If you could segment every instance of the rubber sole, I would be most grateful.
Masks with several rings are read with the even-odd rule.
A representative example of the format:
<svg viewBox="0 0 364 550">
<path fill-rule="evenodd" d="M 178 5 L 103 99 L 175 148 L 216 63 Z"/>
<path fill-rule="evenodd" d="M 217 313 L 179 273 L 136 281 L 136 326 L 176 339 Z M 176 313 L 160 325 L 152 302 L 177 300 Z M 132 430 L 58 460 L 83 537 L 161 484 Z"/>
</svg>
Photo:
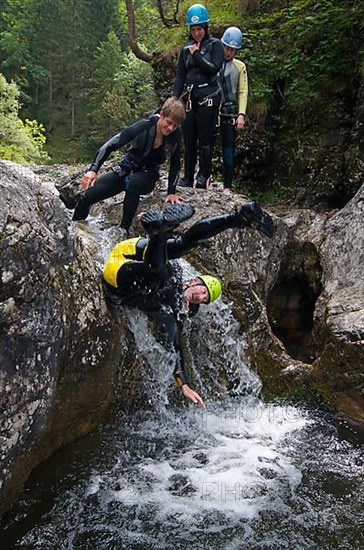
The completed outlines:
<svg viewBox="0 0 364 550">
<path fill-rule="evenodd" d="M 250 201 L 250 202 L 243 205 L 239 210 L 239 214 L 244 222 L 248 225 L 267 236 L 267 237 L 272 238 L 274 234 L 274 226 L 273 221 L 271 217 L 268 213 L 264 211 L 258 203 L 254 201 Z"/>
<path fill-rule="evenodd" d="M 177 204 L 173 204 L 167 207 L 163 210 L 155 210 L 147 212 L 142 216 L 141 223 L 144 228 L 149 234 L 152 232 L 164 232 L 172 230 L 178 226 L 181 223 L 192 217 L 195 211 L 193 207 L 186 203 L 179 203 Z"/>
</svg>

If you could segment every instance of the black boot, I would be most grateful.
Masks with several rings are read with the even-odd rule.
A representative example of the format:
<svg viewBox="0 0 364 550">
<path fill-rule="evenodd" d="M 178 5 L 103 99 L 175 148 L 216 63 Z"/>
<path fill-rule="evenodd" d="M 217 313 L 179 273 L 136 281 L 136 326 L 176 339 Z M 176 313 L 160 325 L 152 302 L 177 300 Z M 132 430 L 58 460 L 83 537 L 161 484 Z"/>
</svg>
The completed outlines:
<svg viewBox="0 0 364 550">
<path fill-rule="evenodd" d="M 195 211 L 193 207 L 186 203 L 176 203 L 170 205 L 163 210 L 153 210 L 144 214 L 141 219 L 141 223 L 147 233 L 151 236 L 158 234 L 164 234 L 172 232 L 179 224 L 193 216 Z"/>
<path fill-rule="evenodd" d="M 247 227 L 251 227 L 262 233 L 272 239 L 274 232 L 274 228 L 273 221 L 270 215 L 262 209 L 258 203 L 254 201 L 250 201 L 240 207 L 234 215 L 236 225 L 234 226 L 240 228 Z"/>
<path fill-rule="evenodd" d="M 72 220 L 75 221 L 85 220 L 87 217 L 90 211 L 90 206 L 87 201 L 85 197 L 85 194 L 82 194 L 79 199 L 75 208 L 73 215 Z"/>
</svg>

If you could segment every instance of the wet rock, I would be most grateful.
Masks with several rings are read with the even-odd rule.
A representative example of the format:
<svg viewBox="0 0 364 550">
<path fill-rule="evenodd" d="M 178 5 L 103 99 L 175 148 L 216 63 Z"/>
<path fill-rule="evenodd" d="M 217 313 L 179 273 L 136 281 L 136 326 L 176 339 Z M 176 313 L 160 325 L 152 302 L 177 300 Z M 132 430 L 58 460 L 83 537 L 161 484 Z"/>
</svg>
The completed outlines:
<svg viewBox="0 0 364 550">
<path fill-rule="evenodd" d="M 171 493 L 177 496 L 188 496 L 188 495 L 196 492 L 198 490 L 192 484 L 189 480 L 187 476 L 180 474 L 173 474 L 169 479 L 170 484 L 169 489 Z"/>
<path fill-rule="evenodd" d="M 99 272 L 93 261 L 89 248 L 70 224 L 65 209 L 55 194 L 42 184 L 37 175 L 28 168 L 0 161 L 0 254 L 1 276 L 0 299 L 0 356 L 1 446 L 0 463 L 4 476 L 0 484 L 1 511 L 7 506 L 34 467 L 60 447 L 96 426 L 109 412 L 114 399 L 113 381 L 120 348 L 120 333 L 106 307 Z"/>
<path fill-rule="evenodd" d="M 205 453 L 201 452 L 194 454 L 193 457 L 195 459 L 201 464 L 204 465 L 208 463 L 209 461 L 208 457 Z"/>
<path fill-rule="evenodd" d="M 321 259 L 323 267 L 324 288 L 317 305 L 315 324 L 316 337 L 322 342 L 322 352 L 314 363 L 313 376 L 317 383 L 323 385 L 331 395 L 338 409 L 352 419 L 364 422 L 364 279 L 363 275 L 364 255 L 364 185 L 346 206 L 328 221 L 321 250 Z"/>
<path fill-rule="evenodd" d="M 128 411 L 153 406 L 146 390 L 153 382 L 144 357 L 137 353 L 133 335 L 124 322 L 127 312 L 107 307 L 103 295 L 99 267 L 95 261 L 99 245 L 88 224 L 71 224 L 69 214 L 57 196 L 52 174 L 42 171 L 42 175 L 11 163 L 0 162 L 0 252 L 1 260 L 0 321 L 2 330 L 0 338 L 1 445 L 0 461 L 6 477 L 0 488 L 4 510 L 33 468 L 58 448 L 90 429 L 105 418 L 116 397 Z M 266 387 L 279 388 L 280 395 L 315 384 L 330 396 L 339 411 L 363 422 L 363 249 L 363 188 L 348 205 L 334 215 L 318 214 L 306 209 L 296 210 L 274 217 L 276 235 L 271 241 L 253 229 L 229 230 L 206 242 L 187 258 L 198 270 L 222 277 L 224 284 L 224 299 L 231 302 L 234 314 L 239 321 L 247 343 L 246 353 L 252 369 L 258 371 Z M 235 194 L 228 197 L 215 188 L 209 191 L 181 189 L 184 199 L 195 206 L 197 214 L 182 227 L 186 228 L 202 217 L 232 211 L 246 199 Z M 166 182 L 164 177 L 155 193 L 141 201 L 140 210 L 163 205 L 166 194 Z M 120 197 L 96 207 L 102 210 L 109 225 L 120 217 Z M 278 321 L 281 329 L 288 326 L 301 348 L 290 349 L 283 335 L 275 328 Z M 185 477 L 172 480 L 171 489 L 186 494 L 194 490 Z M 307 295 L 310 299 L 310 323 L 302 325 L 302 299 Z M 143 234 L 137 218 L 133 225 L 134 234 Z M 165 355 L 164 349 L 156 344 L 156 352 Z M 284 307 L 277 309 L 280 297 Z M 290 295 L 284 288 L 294 288 Z M 230 380 L 228 374 L 220 379 Z M 297 280 L 302 286 L 297 291 Z M 269 309 L 270 298 L 274 307 Z"/>
</svg>

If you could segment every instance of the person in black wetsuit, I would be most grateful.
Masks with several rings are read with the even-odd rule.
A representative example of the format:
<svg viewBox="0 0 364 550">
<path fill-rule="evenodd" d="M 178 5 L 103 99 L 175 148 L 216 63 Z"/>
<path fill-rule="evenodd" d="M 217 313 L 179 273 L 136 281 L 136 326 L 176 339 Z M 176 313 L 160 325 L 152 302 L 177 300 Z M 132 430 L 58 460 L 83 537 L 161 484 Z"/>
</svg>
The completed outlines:
<svg viewBox="0 0 364 550">
<path fill-rule="evenodd" d="M 91 205 L 125 191 L 122 220 L 120 226 L 123 230 L 121 237 L 126 238 L 139 203 L 140 195 L 150 193 L 154 188 L 159 176 L 159 166 L 165 161 L 166 156 L 170 156 L 170 162 L 167 197 L 166 202 L 175 203 L 181 200 L 175 192 L 180 168 L 181 140 L 181 131 L 179 127 L 185 118 L 185 111 L 183 103 L 175 98 L 170 98 L 163 104 L 160 114 L 153 115 L 148 119 L 139 120 L 109 140 L 99 149 L 89 170 L 82 178 L 81 185 L 85 191 L 81 196 L 73 214 L 73 221 L 84 220 L 88 216 Z M 119 165 L 97 179 L 97 173 L 101 166 L 112 152 L 128 144 L 129 148 Z"/>
<path fill-rule="evenodd" d="M 209 14 L 206 8 L 200 4 L 195 4 L 187 10 L 186 22 L 190 30 L 189 42 L 180 51 L 177 64 L 173 93 L 174 96 L 183 98 L 186 105 L 186 119 L 182 126 L 184 141 L 184 177 L 177 184 L 183 187 L 193 187 L 196 164 L 199 155 L 199 168 L 196 183 L 197 188 L 206 189 L 209 184 L 212 168 L 212 158 L 216 125 L 220 100 L 220 92 L 217 77 L 224 60 L 224 52 L 222 43 L 217 39 L 210 37 L 208 29 Z"/>
<path fill-rule="evenodd" d="M 173 235 L 173 231 L 180 223 L 193 215 L 195 209 L 187 203 L 173 204 L 161 211 L 152 211 L 142 215 L 141 222 L 148 234 L 148 238 L 137 237 L 121 242 L 114 247 L 103 270 L 103 276 L 108 298 L 118 305 L 131 305 L 144 311 L 158 323 L 163 330 L 168 348 L 177 353 L 177 363 L 174 374 L 178 385 L 186 397 L 204 408 L 204 404 L 200 395 L 189 387 L 184 367 L 183 356 L 180 343 L 181 323 L 184 315 L 197 313 L 198 304 L 213 302 L 221 293 L 221 282 L 210 275 L 199 276 L 183 284 L 180 269 L 176 263 L 170 261 L 181 257 L 201 242 L 229 228 L 241 228 L 252 227 L 272 238 L 274 229 L 271 217 L 255 202 L 251 201 L 243 205 L 233 213 L 204 218 L 179 235 Z"/>
</svg>

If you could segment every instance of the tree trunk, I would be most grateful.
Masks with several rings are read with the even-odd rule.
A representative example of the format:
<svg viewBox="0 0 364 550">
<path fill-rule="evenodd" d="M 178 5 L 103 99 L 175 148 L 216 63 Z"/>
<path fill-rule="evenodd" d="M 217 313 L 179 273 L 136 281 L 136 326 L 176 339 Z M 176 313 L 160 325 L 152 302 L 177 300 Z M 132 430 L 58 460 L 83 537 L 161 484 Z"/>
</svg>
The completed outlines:
<svg viewBox="0 0 364 550">
<path fill-rule="evenodd" d="M 126 7 L 127 11 L 128 25 L 128 43 L 135 56 L 139 59 L 150 63 L 153 57 L 152 55 L 142 50 L 138 45 L 136 41 L 135 30 L 135 17 L 133 1 L 131 0 L 125 0 Z"/>
</svg>

